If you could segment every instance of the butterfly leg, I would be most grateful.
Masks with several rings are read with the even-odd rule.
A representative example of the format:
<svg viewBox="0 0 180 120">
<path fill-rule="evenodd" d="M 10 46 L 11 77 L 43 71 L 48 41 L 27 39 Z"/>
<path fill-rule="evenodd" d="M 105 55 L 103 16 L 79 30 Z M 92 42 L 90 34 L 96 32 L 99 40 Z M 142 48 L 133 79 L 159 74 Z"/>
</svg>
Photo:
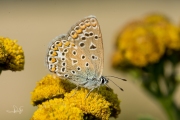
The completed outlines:
<svg viewBox="0 0 180 120">
<path fill-rule="evenodd" d="M 75 91 L 74 94 L 70 97 L 73 97 L 76 93 L 78 89 L 79 86 L 77 85 L 76 89 L 75 87 Z"/>
<path fill-rule="evenodd" d="M 94 89 L 93 87 L 86 96 L 85 99 L 89 96 L 89 95 Z"/>
</svg>

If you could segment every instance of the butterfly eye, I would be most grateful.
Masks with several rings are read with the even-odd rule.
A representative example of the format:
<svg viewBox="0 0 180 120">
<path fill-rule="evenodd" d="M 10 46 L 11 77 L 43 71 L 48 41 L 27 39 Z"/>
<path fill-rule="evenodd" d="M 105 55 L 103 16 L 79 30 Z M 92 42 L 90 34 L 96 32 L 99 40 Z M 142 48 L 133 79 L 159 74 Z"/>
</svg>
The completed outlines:
<svg viewBox="0 0 180 120">
<path fill-rule="evenodd" d="M 78 36 L 78 34 L 74 31 L 73 30 L 70 34 L 73 39 L 76 39 Z"/>
<path fill-rule="evenodd" d="M 91 21 L 87 20 L 86 19 L 85 24 L 88 28 L 90 26 L 90 22 Z"/>
<path fill-rule="evenodd" d="M 84 23 L 80 23 L 79 25 L 82 30 L 84 30 L 86 27 Z"/>
<path fill-rule="evenodd" d="M 97 23 L 95 19 L 93 18 L 91 18 L 90 20 L 91 22 L 91 24 L 94 28 L 97 24 Z"/>
</svg>

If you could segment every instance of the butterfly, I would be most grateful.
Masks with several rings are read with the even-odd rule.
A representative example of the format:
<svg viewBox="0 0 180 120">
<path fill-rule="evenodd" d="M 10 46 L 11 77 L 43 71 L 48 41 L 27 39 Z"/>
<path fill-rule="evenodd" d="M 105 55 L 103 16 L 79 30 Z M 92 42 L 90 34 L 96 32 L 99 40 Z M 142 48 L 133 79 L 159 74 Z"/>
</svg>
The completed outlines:
<svg viewBox="0 0 180 120">
<path fill-rule="evenodd" d="M 59 36 L 56 37 L 49 46 L 46 60 L 49 71 L 54 73 L 61 78 L 66 79 L 73 83 L 77 85 L 77 87 L 83 87 L 89 89 L 90 91 L 88 94 L 96 88 L 98 88 L 102 85 L 107 85 L 108 81 L 108 79 L 104 76 L 102 76 L 104 59 L 104 53 L 102 36 L 100 28 L 100 26 L 96 17 L 92 15 L 89 16 L 79 21 L 71 27 L 67 34 L 63 34 Z"/>
</svg>

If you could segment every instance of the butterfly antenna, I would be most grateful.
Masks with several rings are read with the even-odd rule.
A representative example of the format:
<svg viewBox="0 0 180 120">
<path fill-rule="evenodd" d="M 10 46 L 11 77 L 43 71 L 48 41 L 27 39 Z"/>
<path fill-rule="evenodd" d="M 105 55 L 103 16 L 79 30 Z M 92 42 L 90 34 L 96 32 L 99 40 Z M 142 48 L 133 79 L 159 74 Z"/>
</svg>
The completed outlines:
<svg viewBox="0 0 180 120">
<path fill-rule="evenodd" d="M 114 82 L 112 80 L 108 79 L 109 80 L 113 83 L 122 91 L 125 91 L 123 89 Z"/>
<path fill-rule="evenodd" d="M 113 76 L 104 76 L 107 77 L 111 77 L 119 79 L 124 81 L 128 81 L 125 79 Z"/>
</svg>

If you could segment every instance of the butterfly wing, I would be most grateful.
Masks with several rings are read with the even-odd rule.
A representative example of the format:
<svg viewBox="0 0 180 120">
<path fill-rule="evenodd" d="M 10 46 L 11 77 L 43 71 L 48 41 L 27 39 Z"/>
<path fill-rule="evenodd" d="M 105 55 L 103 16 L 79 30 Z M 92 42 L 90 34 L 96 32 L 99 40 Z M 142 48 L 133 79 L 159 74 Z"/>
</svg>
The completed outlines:
<svg viewBox="0 0 180 120">
<path fill-rule="evenodd" d="M 99 79 L 102 73 L 103 65 L 103 52 L 102 37 L 99 24 L 98 23 L 97 19 L 93 16 L 89 16 L 89 17 L 83 19 L 75 24 L 66 35 L 62 35 L 54 39 L 48 50 L 47 61 L 48 67 L 50 71 L 56 73 L 58 76 L 69 79 L 72 82 L 78 85 L 82 86 L 88 82 L 88 80 L 93 80 L 91 79 L 95 78 Z"/>
<path fill-rule="evenodd" d="M 83 19 L 75 24 L 68 33 L 69 37 L 68 40 L 70 40 L 74 42 L 79 48 L 81 48 L 84 53 L 90 61 L 90 62 L 92 65 L 95 72 L 97 78 L 100 78 L 101 74 L 102 76 L 103 68 L 103 60 L 104 56 L 103 49 L 103 45 L 102 36 L 99 24 L 96 18 L 96 17 L 91 15 Z"/>
</svg>

